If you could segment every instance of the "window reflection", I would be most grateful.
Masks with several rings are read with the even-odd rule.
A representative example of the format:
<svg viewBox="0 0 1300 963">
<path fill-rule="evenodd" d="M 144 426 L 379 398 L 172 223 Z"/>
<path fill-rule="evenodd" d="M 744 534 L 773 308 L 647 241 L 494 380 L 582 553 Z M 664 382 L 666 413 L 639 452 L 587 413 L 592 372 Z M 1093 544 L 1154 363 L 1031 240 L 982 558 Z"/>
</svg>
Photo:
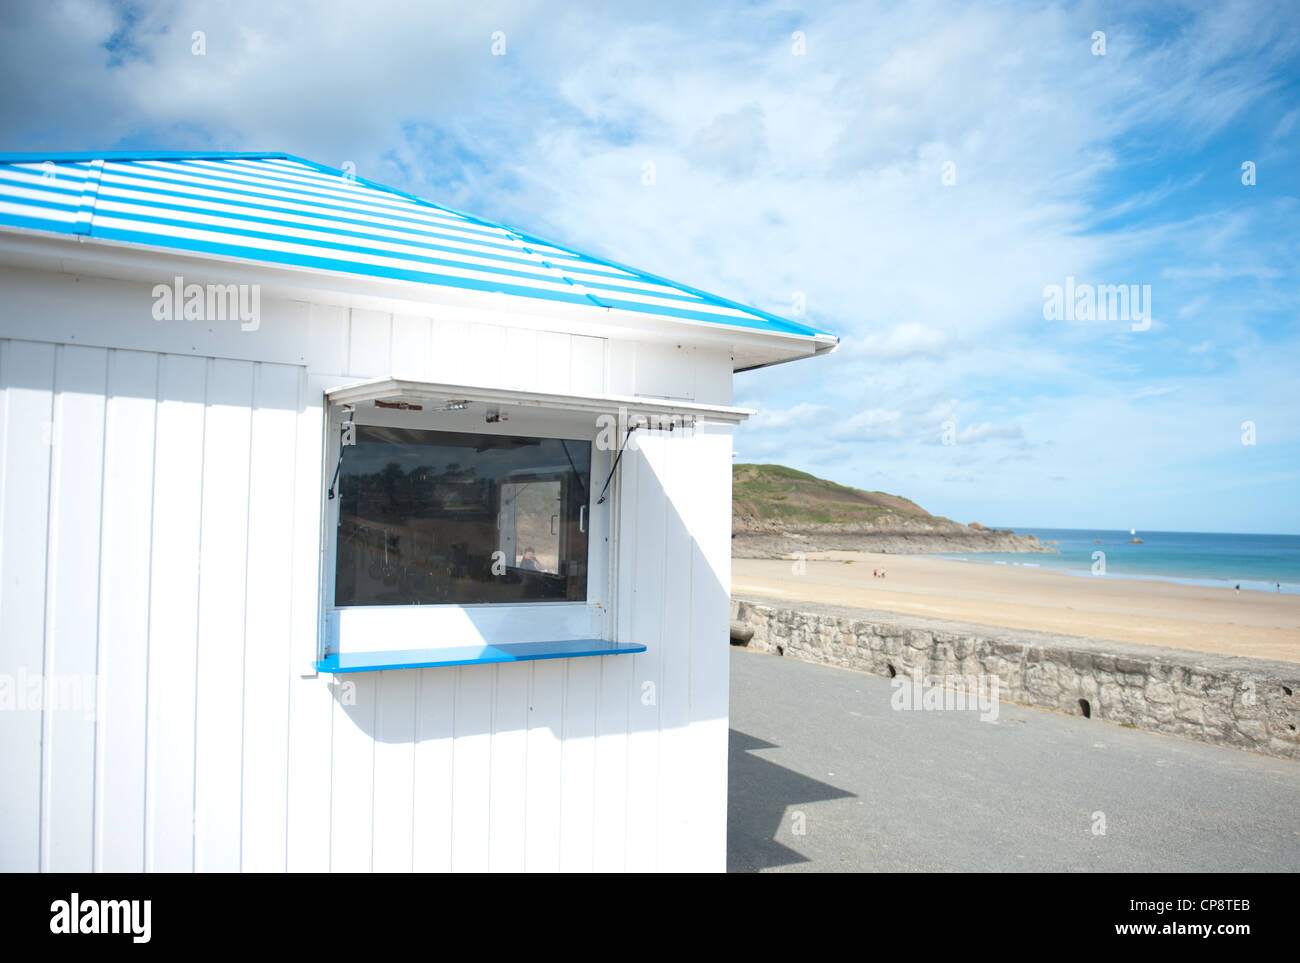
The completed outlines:
<svg viewBox="0 0 1300 963">
<path fill-rule="evenodd" d="M 587 566 L 586 510 L 590 479 L 590 442 L 366 426 L 355 428 L 355 444 L 344 447 L 341 464 L 334 603 L 339 606 L 394 604 L 459 604 L 585 599 Z"/>
</svg>

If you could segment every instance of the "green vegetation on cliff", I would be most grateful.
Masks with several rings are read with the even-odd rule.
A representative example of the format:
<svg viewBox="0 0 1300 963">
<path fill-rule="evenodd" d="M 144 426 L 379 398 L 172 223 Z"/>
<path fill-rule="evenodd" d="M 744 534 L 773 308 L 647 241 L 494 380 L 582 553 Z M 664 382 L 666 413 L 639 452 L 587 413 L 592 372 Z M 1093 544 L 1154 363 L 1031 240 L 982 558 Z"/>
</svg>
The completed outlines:
<svg viewBox="0 0 1300 963">
<path fill-rule="evenodd" d="M 909 499 L 881 492 L 869 492 L 846 486 L 780 465 L 766 464 L 734 464 L 733 469 L 733 522 L 745 527 L 792 526 L 803 524 L 838 524 L 853 523 L 874 525 L 891 516 L 916 520 L 948 521 L 931 515 Z"/>
</svg>

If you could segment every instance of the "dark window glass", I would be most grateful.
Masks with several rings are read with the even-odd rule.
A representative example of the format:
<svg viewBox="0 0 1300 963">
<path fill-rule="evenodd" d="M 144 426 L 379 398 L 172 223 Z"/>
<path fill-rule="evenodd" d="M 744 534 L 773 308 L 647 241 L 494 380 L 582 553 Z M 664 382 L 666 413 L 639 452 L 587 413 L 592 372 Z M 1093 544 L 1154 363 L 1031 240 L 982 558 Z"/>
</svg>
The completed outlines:
<svg viewBox="0 0 1300 963">
<path fill-rule="evenodd" d="M 590 480 L 590 442 L 363 426 L 356 426 L 355 444 L 343 448 L 340 482 L 335 605 L 504 603 L 586 599 L 587 563 L 587 509 Z"/>
</svg>

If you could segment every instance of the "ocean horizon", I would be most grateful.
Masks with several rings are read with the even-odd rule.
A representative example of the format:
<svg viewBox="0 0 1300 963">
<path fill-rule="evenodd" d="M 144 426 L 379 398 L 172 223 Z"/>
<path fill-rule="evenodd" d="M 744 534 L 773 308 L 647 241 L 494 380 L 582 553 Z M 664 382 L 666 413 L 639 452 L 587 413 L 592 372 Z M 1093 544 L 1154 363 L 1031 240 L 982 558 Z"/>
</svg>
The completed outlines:
<svg viewBox="0 0 1300 963">
<path fill-rule="evenodd" d="M 1133 543 L 1129 530 L 1074 529 L 1005 525 L 1017 534 L 1036 536 L 1041 543 L 1057 549 L 1059 553 L 946 553 L 943 557 L 972 562 L 1059 571 L 1095 578 L 1094 568 L 1104 562 L 1104 577 L 1161 580 L 1188 584 L 1231 588 L 1238 585 L 1243 590 L 1300 594 L 1300 535 L 1136 531 L 1142 543 Z"/>
</svg>

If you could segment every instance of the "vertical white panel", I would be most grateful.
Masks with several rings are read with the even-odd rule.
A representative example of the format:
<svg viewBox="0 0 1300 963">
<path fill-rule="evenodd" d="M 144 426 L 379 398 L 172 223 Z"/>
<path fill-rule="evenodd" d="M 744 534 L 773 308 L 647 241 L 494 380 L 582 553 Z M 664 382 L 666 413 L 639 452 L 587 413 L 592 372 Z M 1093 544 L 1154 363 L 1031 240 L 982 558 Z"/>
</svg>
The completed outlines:
<svg viewBox="0 0 1300 963">
<path fill-rule="evenodd" d="M 414 787 L 413 867 L 416 872 L 446 872 L 451 869 L 452 805 L 452 781 L 454 742 L 454 711 L 457 669 L 419 669 L 418 678 Z"/>
<path fill-rule="evenodd" d="M 663 609 L 660 617 L 663 655 L 660 716 L 660 735 L 658 868 L 676 870 L 689 863 L 694 842 L 686 830 L 691 808 L 705 803 L 694 796 L 696 774 L 691 770 L 690 691 L 690 633 L 692 608 L 691 535 L 682 513 L 682 498 L 694 498 L 693 487 L 704 482 L 697 474 L 699 468 L 692 456 L 695 440 L 690 434 L 680 437 L 661 434 L 647 448 L 666 502 L 663 560 Z"/>
<path fill-rule="evenodd" d="M 724 872 L 726 863 L 725 835 L 728 753 L 729 635 L 731 463 L 731 428 L 710 424 L 697 429 L 692 444 L 697 481 L 691 485 L 689 499 L 680 488 L 676 496 L 685 507 L 688 528 L 694 534 L 691 573 L 692 579 L 690 681 L 691 740 L 688 766 L 694 774 L 694 791 L 701 804 L 687 809 L 688 834 L 694 842 L 686 868 L 701 871 Z"/>
<path fill-rule="evenodd" d="M 622 872 L 626 865 L 626 835 L 628 828 L 628 745 L 629 703 L 632 698 L 632 660 L 624 655 L 581 660 L 597 663 L 599 688 L 595 760 L 594 837 L 594 868 L 601 872 Z"/>
<path fill-rule="evenodd" d="M 329 872 L 332 834 L 330 798 L 333 784 L 333 724 L 334 702 L 332 695 L 331 676 L 301 677 L 302 667 L 296 660 L 290 680 L 290 719 L 286 827 L 286 861 L 289 872 Z"/>
<path fill-rule="evenodd" d="M 733 402 L 733 370 L 730 352 L 726 350 L 700 348 L 696 350 L 696 385 L 695 400 L 700 403 L 730 406 Z"/>
<path fill-rule="evenodd" d="M 432 323 L 429 363 L 429 381 L 445 383 L 462 383 L 465 376 L 464 369 L 467 350 L 469 325 L 465 322 L 435 319 Z"/>
<path fill-rule="evenodd" d="M 522 390 L 537 390 L 542 378 L 541 368 L 542 360 L 539 353 L 538 332 L 530 329 L 506 328 L 504 332 L 503 351 L 499 373 L 501 387 Z"/>
<path fill-rule="evenodd" d="M 291 660 L 288 679 L 290 704 L 286 826 L 288 870 L 295 872 L 321 872 L 329 869 L 330 809 L 333 701 L 328 676 L 316 677 L 313 669 L 320 626 L 321 504 L 323 465 L 324 412 L 322 390 L 305 377 L 299 377 L 300 409 L 296 419 L 296 449 L 293 551 L 292 563 Z"/>
<path fill-rule="evenodd" d="M 416 380 L 429 380 L 432 323 L 429 318 L 413 315 L 398 314 L 393 316 L 392 355 L 392 373 L 394 377 Z"/>
<path fill-rule="evenodd" d="M 455 736 L 452 782 L 453 802 L 452 870 L 459 872 L 484 872 L 489 866 L 491 720 L 496 672 L 495 665 L 466 666 L 455 670 L 459 676 L 456 693 Z"/>
<path fill-rule="evenodd" d="M 348 373 L 359 378 L 381 377 L 390 373 L 392 360 L 392 316 L 386 313 L 353 308 L 350 312 Z"/>
<path fill-rule="evenodd" d="M 196 645 L 203 471 L 205 360 L 167 355 L 161 360 L 157 411 L 151 558 L 146 803 L 147 808 L 146 869 L 153 871 L 189 871 L 193 868 Z"/>
<path fill-rule="evenodd" d="M 636 349 L 636 368 L 635 381 L 637 394 L 675 399 L 694 400 L 696 391 L 695 369 L 696 363 L 694 346 L 654 343 L 639 343 Z"/>
<path fill-rule="evenodd" d="M 619 656 L 592 660 L 598 666 L 598 687 L 594 770 L 593 869 L 603 872 L 621 872 L 627 867 L 630 791 L 629 732 L 632 721 L 631 715 L 640 704 L 641 690 L 635 657 Z M 639 459 L 632 457 L 630 475 L 633 479 L 630 496 L 620 477 L 614 501 L 615 510 L 620 512 L 627 503 L 636 504 L 636 463 Z M 615 605 L 618 626 L 611 626 L 618 640 L 631 640 L 631 606 Z M 619 543 L 637 546 L 636 557 L 641 552 L 633 524 L 619 529 Z M 628 588 L 636 588 L 635 575 L 626 569 L 620 574 L 629 579 Z M 658 700 L 655 692 L 647 692 L 647 698 Z M 656 581 L 661 574 L 656 570 L 652 576 Z M 654 832 L 654 823 L 651 819 L 649 831 Z M 636 824 L 638 833 L 643 828 Z"/>
<path fill-rule="evenodd" d="M 333 305 L 311 304 L 309 311 L 309 335 L 306 349 L 308 367 L 315 372 L 341 374 L 346 373 L 349 348 L 349 310 L 345 307 Z"/>
<path fill-rule="evenodd" d="M 496 689 L 491 754 L 490 822 L 489 831 L 490 853 L 489 868 L 495 872 L 522 872 L 525 866 L 525 803 L 527 796 L 528 700 L 532 665 L 525 663 L 499 665 Z"/>
<path fill-rule="evenodd" d="M 637 343 L 620 339 L 607 342 L 606 352 L 606 392 L 618 395 L 634 395 L 637 389 L 636 371 L 637 367 Z"/>
<path fill-rule="evenodd" d="M 567 664 L 564 660 L 542 660 L 534 663 L 529 710 L 529 728 L 527 736 L 526 869 L 531 872 L 555 872 L 559 871 L 564 700 L 564 686 Z"/>
<path fill-rule="evenodd" d="M 373 867 L 376 872 L 407 872 L 413 868 L 413 825 L 416 814 L 413 809 L 415 758 L 415 737 L 418 672 L 411 670 L 397 670 L 379 673 L 377 726 L 375 736 L 374 791 L 374 850 Z"/>
<path fill-rule="evenodd" d="M 55 350 L 53 346 L 9 341 L 0 344 L 0 385 L 3 389 L 3 454 L 0 499 L 0 683 L 11 687 L 7 697 L 14 698 L 15 711 L 0 711 L 0 818 L 5 844 L 0 850 L 0 872 L 36 872 L 40 867 L 41 704 L 30 705 L 30 682 L 43 674 L 47 539 Z"/>
<path fill-rule="evenodd" d="M 375 725 L 378 713 L 379 673 L 361 672 L 339 675 L 332 687 L 334 699 L 332 780 L 329 798 L 317 804 L 329 804 L 331 813 L 330 867 L 333 872 L 369 872 L 373 867 Z"/>
<path fill-rule="evenodd" d="M 568 335 L 554 332 L 538 332 L 537 337 L 537 354 L 535 362 L 537 375 L 536 384 L 537 390 L 553 393 L 563 393 L 571 391 L 573 343 L 576 339 Z M 590 341 L 595 339 L 580 339 Z"/>
<path fill-rule="evenodd" d="M 599 665 L 596 658 L 569 659 L 567 664 L 562 762 L 561 841 L 561 872 L 589 872 L 593 868 L 595 773 L 595 746 Z"/>
<path fill-rule="evenodd" d="M 629 712 L 627 821 L 631 830 L 626 843 L 627 869 L 638 872 L 654 871 L 657 864 L 657 841 L 659 821 L 659 754 L 661 705 L 665 695 L 663 669 L 667 641 L 664 636 L 664 559 L 666 524 L 666 499 L 655 466 L 662 466 L 663 443 L 651 439 L 651 449 L 625 453 L 618 478 L 619 542 L 623 548 L 620 562 L 619 639 L 647 645 L 647 651 L 631 657 L 634 692 Z M 639 696 L 646 682 L 652 686 L 653 701 L 647 705 Z"/>
<path fill-rule="evenodd" d="M 243 726 L 242 868 L 258 872 L 286 869 L 289 690 L 295 667 L 292 643 L 296 543 L 295 538 L 296 499 L 318 505 L 317 472 L 309 472 L 304 487 L 296 487 L 298 404 L 302 370 L 284 365 L 258 365 L 252 421 L 252 466 L 248 496 L 248 575 L 246 591 Z M 318 741 L 325 740 L 324 726 L 314 734 Z"/>
<path fill-rule="evenodd" d="M 44 770 L 43 866 L 53 872 L 89 872 L 93 864 L 93 816 L 97 639 L 98 579 L 107 353 L 104 349 L 61 346 L 57 368 L 51 482 L 45 661 L 53 698 L 45 713 Z"/>
<path fill-rule="evenodd" d="M 575 336 L 570 338 L 569 389 L 573 394 L 600 394 L 606 392 L 605 381 L 605 354 L 607 342 L 603 339 L 591 337 Z"/>
<path fill-rule="evenodd" d="M 454 367 L 455 375 L 450 379 L 452 383 L 495 386 L 500 383 L 505 347 L 505 329 L 496 325 L 472 324 L 468 326 L 461 352 Z"/>
<path fill-rule="evenodd" d="M 254 364 L 213 359 L 209 364 L 204 430 L 198 612 L 197 679 L 194 693 L 195 871 L 234 872 L 240 870 L 242 764 L 245 637 L 245 599 Z M 159 485 L 165 489 L 171 480 L 162 478 Z"/>
<path fill-rule="evenodd" d="M 96 869 L 112 872 L 141 872 L 145 866 L 145 764 L 148 662 L 151 525 L 155 449 L 154 440 L 159 361 L 154 353 L 112 350 L 109 361 L 100 564 L 99 673 L 97 764 Z"/>
<path fill-rule="evenodd" d="M 226 349 L 213 352 L 215 356 L 238 358 L 259 362 L 270 361 L 286 363 L 292 366 L 303 366 L 309 362 L 313 349 L 311 338 L 314 305 L 300 300 L 284 300 L 268 299 L 261 314 L 272 323 L 266 328 L 258 327 L 254 349 L 246 332 L 236 329 L 230 331 Z"/>
</svg>

